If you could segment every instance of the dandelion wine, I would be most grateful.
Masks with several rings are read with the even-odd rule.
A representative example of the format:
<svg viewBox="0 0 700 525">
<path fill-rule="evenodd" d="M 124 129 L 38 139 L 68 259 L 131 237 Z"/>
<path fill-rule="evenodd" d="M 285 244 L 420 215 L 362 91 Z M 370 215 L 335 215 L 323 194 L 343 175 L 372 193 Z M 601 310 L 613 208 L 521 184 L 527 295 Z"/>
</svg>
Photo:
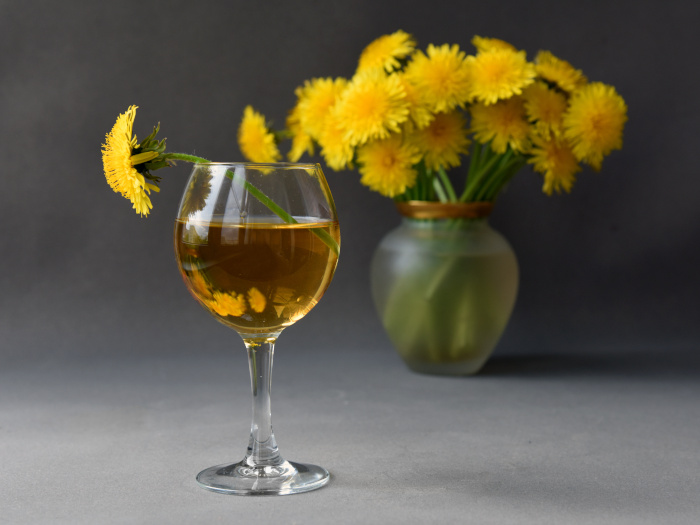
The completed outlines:
<svg viewBox="0 0 700 525">
<path fill-rule="evenodd" d="M 188 289 L 218 320 L 246 336 L 275 334 L 300 319 L 316 305 L 331 281 L 339 257 L 318 234 L 322 230 L 339 243 L 339 228 L 337 222 L 302 222 L 295 224 L 260 222 L 236 224 L 200 222 L 185 219 L 176 221 L 175 236 L 175 248 L 178 264 Z"/>
</svg>

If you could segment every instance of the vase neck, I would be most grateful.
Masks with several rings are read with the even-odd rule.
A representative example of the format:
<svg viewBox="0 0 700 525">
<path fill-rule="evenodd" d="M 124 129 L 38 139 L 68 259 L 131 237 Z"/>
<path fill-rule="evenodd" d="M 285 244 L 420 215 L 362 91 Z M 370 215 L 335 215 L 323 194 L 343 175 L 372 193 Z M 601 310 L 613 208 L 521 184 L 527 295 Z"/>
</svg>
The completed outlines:
<svg viewBox="0 0 700 525">
<path fill-rule="evenodd" d="M 420 201 L 410 200 L 412 201 L 395 202 L 398 211 L 402 216 L 415 219 L 471 219 L 484 218 L 489 216 L 493 209 L 493 202 L 456 202 Z"/>
<path fill-rule="evenodd" d="M 443 230 L 459 230 L 485 228 L 489 226 L 488 217 L 476 218 L 438 219 L 416 219 L 403 216 L 402 221 L 403 226 L 413 229 L 432 230 L 442 231 Z"/>
</svg>

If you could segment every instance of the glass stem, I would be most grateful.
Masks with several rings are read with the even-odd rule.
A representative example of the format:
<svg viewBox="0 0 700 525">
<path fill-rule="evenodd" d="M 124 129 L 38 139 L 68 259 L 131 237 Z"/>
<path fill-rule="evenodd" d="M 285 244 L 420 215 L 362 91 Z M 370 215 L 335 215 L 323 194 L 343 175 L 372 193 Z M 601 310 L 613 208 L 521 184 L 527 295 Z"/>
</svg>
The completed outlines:
<svg viewBox="0 0 700 525">
<path fill-rule="evenodd" d="M 249 340 L 244 340 L 247 348 L 253 398 L 251 432 L 245 462 L 252 467 L 276 466 L 284 462 L 284 459 L 280 456 L 272 428 L 271 419 L 271 381 L 274 347 L 274 340 L 262 342 Z"/>
</svg>

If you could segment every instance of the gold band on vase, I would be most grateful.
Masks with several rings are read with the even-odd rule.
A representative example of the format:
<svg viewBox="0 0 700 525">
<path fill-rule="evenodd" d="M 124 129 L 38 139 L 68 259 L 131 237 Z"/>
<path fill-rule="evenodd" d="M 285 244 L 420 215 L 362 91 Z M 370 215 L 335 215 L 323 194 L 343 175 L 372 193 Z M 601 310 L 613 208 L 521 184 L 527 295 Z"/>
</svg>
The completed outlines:
<svg viewBox="0 0 700 525">
<path fill-rule="evenodd" d="M 484 218 L 489 216 L 493 208 L 493 202 L 471 202 L 467 203 L 455 202 L 413 201 L 408 201 L 404 202 L 397 202 L 396 207 L 401 215 L 408 218 L 419 219 Z"/>
</svg>

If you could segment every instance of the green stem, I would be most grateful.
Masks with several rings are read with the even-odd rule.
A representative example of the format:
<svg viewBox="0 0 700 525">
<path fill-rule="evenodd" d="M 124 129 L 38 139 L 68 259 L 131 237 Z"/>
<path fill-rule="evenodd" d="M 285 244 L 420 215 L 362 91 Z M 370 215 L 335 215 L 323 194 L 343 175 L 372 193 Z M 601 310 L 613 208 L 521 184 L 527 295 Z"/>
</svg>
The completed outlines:
<svg viewBox="0 0 700 525">
<path fill-rule="evenodd" d="M 474 141 L 472 146 L 469 165 L 467 173 L 465 180 L 465 191 L 469 184 L 469 183 L 473 178 L 481 160 L 481 157 L 483 149 L 482 145 L 478 142 Z M 460 197 L 460 201 L 463 201 L 464 193 Z"/>
<path fill-rule="evenodd" d="M 449 197 L 450 201 L 455 202 L 457 201 L 457 196 L 447 174 L 442 166 L 438 166 L 438 172 L 439 176 L 446 190 Z"/>
<path fill-rule="evenodd" d="M 475 190 L 474 200 L 478 201 L 483 200 L 488 192 L 489 188 L 492 188 L 495 182 L 499 181 L 502 177 L 504 171 L 511 161 L 513 154 L 512 149 L 508 148 L 504 154 L 498 156 L 498 161 L 480 187 Z"/>
<path fill-rule="evenodd" d="M 260 190 L 254 186 L 249 181 L 245 180 L 243 185 L 246 190 L 260 201 L 264 205 L 279 217 L 285 222 L 291 224 L 296 224 L 299 222 Z M 233 175 L 228 169 L 225 175 L 233 180 Z"/>
<path fill-rule="evenodd" d="M 434 179 L 434 175 L 429 171 L 430 176 L 428 179 L 428 184 L 426 184 L 426 198 L 423 200 L 430 201 L 434 201 L 436 198 L 436 191 L 433 183 Z"/>
<path fill-rule="evenodd" d="M 424 192 L 425 181 L 425 177 L 417 176 L 416 183 L 414 187 L 413 196 L 413 200 L 421 200 Z"/>
<path fill-rule="evenodd" d="M 479 163 L 482 149 L 482 145 L 474 141 L 471 154 L 470 163 L 467 174 L 468 178 L 474 173 Z"/>
<path fill-rule="evenodd" d="M 171 159 L 194 163 L 210 163 L 211 161 L 198 156 L 180 153 L 167 153 L 162 156 L 167 160 Z"/>
<path fill-rule="evenodd" d="M 487 198 L 487 196 L 493 196 L 497 195 L 500 188 L 505 182 L 506 177 L 507 173 L 496 171 L 494 175 L 487 180 L 475 197 L 475 200 L 479 201 L 482 200 L 492 200 Z"/>
<path fill-rule="evenodd" d="M 261 202 L 266 207 L 286 223 L 291 224 L 297 224 L 299 222 L 260 190 L 246 180 L 244 183 L 244 188 Z M 338 244 L 329 233 L 324 230 L 314 228 L 309 230 L 322 240 L 334 253 L 337 257 L 339 254 L 339 248 Z M 193 163 L 210 163 L 211 161 L 197 156 L 179 153 L 169 153 L 164 156 L 168 159 L 180 160 Z M 228 169 L 225 175 L 233 181 L 234 174 Z"/>
<path fill-rule="evenodd" d="M 504 187 L 525 164 L 526 160 L 522 155 L 514 153 L 511 159 L 496 172 L 492 178 L 485 186 L 479 196 L 480 199 L 490 201 L 494 201 Z"/>
<path fill-rule="evenodd" d="M 427 169 L 423 161 L 422 161 L 416 166 L 417 172 L 417 185 L 418 191 L 414 192 L 414 196 L 415 200 L 427 200 L 427 196 L 431 183 L 432 175 L 431 171 Z"/>
<path fill-rule="evenodd" d="M 490 158 L 474 175 L 470 177 L 467 183 L 467 186 L 460 198 L 460 202 L 470 202 L 475 200 L 475 195 L 483 181 L 488 175 L 499 160 L 499 155 L 486 152 L 484 156 L 490 156 Z"/>
<path fill-rule="evenodd" d="M 494 201 L 501 191 L 513 177 L 525 164 L 525 159 L 521 157 L 516 157 L 510 161 L 510 162 L 489 186 L 484 195 L 484 200 L 490 201 Z"/>
<path fill-rule="evenodd" d="M 438 178 L 433 178 L 433 188 L 438 197 L 441 203 L 450 201 L 447 195 Z"/>
<path fill-rule="evenodd" d="M 509 147 L 506 151 L 501 157 L 497 167 L 495 171 L 497 172 L 503 169 L 507 163 L 509 163 L 514 153 L 512 149 Z"/>
</svg>

